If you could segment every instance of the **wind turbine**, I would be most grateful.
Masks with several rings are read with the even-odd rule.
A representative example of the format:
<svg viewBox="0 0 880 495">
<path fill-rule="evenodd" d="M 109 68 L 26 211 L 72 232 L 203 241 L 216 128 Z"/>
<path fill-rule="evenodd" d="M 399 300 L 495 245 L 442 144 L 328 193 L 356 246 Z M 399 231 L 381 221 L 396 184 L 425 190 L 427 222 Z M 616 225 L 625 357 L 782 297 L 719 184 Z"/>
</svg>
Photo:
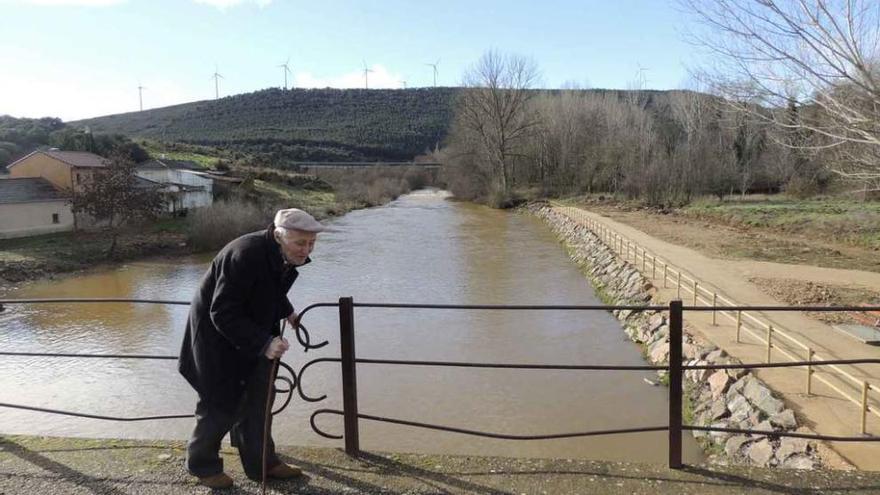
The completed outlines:
<svg viewBox="0 0 880 495">
<path fill-rule="evenodd" d="M 289 57 L 288 57 L 284 64 L 282 64 L 277 67 L 282 68 L 283 68 L 284 78 L 284 88 L 286 91 L 288 82 L 287 77 L 289 73 L 292 73 L 289 68 Z"/>
<path fill-rule="evenodd" d="M 435 63 L 427 63 L 424 65 L 431 66 L 433 70 L 433 86 L 436 87 L 438 70 L 438 67 L 440 63 L 439 57 Z"/>
<path fill-rule="evenodd" d="M 639 89 L 645 89 L 647 84 L 648 80 L 645 76 L 646 72 L 650 71 L 650 68 L 644 67 L 637 62 L 637 69 L 638 67 L 637 76 L 637 82 L 640 86 Z"/>
<path fill-rule="evenodd" d="M 373 72 L 374 72 L 372 69 L 368 69 L 367 65 L 365 61 L 366 60 L 362 60 L 364 68 L 365 88 L 365 89 L 369 89 L 368 82 L 368 73 Z"/>
<path fill-rule="evenodd" d="M 223 77 L 220 73 L 219 75 L 217 67 L 215 64 L 215 72 L 212 76 L 215 82 L 215 99 L 219 99 L 219 79 L 223 79 Z"/>
<path fill-rule="evenodd" d="M 143 110 L 142 91 L 147 88 L 142 86 L 139 82 L 138 88 L 139 96 L 139 107 L 140 111 L 144 111 Z"/>
</svg>

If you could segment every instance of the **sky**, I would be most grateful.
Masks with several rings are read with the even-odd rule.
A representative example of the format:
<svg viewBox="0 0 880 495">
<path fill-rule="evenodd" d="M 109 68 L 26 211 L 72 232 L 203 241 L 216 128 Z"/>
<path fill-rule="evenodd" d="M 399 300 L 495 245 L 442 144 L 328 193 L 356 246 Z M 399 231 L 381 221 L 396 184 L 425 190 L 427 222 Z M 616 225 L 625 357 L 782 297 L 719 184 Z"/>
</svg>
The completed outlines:
<svg viewBox="0 0 880 495">
<path fill-rule="evenodd" d="M 0 113 L 20 117 L 61 117 L 64 121 L 139 110 L 138 86 L 142 86 L 144 109 L 215 98 L 215 70 L 218 74 L 220 97 L 284 85 L 284 69 L 278 66 L 289 60 L 288 87 L 364 87 L 364 63 L 372 71 L 367 75 L 370 89 L 433 86 L 433 68 L 426 64 L 438 62 L 437 86 L 458 86 L 466 70 L 490 49 L 532 58 L 540 71 L 540 87 L 632 88 L 640 82 L 648 89 L 682 88 L 688 85 L 688 68 L 698 64 L 698 51 L 684 40 L 684 17 L 672 0 L 446 0 L 440 1 L 398 0 L 0 0 Z"/>
</svg>

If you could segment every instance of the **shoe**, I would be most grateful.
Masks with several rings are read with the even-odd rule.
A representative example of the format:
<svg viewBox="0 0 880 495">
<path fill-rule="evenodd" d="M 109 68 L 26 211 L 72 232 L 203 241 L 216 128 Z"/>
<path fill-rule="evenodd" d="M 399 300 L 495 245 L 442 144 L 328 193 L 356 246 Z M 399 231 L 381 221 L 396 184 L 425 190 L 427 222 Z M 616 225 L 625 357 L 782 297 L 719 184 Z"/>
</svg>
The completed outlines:
<svg viewBox="0 0 880 495">
<path fill-rule="evenodd" d="M 269 469 L 267 473 L 267 477 L 277 479 L 287 479 L 302 476 L 302 471 L 300 468 L 283 463 L 281 463 Z"/>
<path fill-rule="evenodd" d="M 221 473 L 205 477 L 199 477 L 199 484 L 206 486 L 213 489 L 219 489 L 228 488 L 233 486 L 233 479 L 226 474 L 221 472 Z"/>
</svg>

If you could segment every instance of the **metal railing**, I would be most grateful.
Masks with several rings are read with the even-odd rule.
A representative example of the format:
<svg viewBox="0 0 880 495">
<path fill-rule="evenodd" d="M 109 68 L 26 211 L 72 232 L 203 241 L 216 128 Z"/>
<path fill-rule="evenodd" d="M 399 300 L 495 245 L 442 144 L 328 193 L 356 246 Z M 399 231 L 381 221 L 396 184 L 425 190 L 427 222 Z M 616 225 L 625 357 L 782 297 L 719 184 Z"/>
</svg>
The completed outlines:
<svg viewBox="0 0 880 495">
<path fill-rule="evenodd" d="M 792 362 L 824 360 L 811 346 L 803 342 L 781 325 L 761 319 L 754 311 L 762 311 L 760 307 L 742 305 L 715 289 L 707 289 L 709 285 L 678 267 L 588 215 L 582 209 L 551 201 L 552 206 L 565 209 L 563 214 L 587 227 L 607 246 L 618 254 L 625 261 L 629 261 L 638 269 L 641 256 L 641 272 L 646 277 L 649 271 L 652 280 L 658 279 L 658 263 L 662 271 L 663 288 L 669 288 L 672 281 L 677 297 L 682 298 L 682 292 L 690 293 L 692 306 L 697 307 L 701 302 L 712 309 L 712 325 L 717 325 L 717 313 L 735 323 L 735 343 L 740 344 L 744 333 L 766 346 L 766 363 L 772 363 L 773 350 Z M 834 363 L 828 366 L 831 370 L 828 374 L 852 385 L 857 392 L 844 390 L 824 377 L 817 375 L 812 366 L 806 365 L 805 382 L 806 395 L 812 395 L 812 382 L 814 378 L 828 387 L 848 402 L 854 404 L 861 409 L 860 431 L 863 435 L 868 431 L 865 418 L 868 412 L 880 419 L 880 407 L 875 400 L 871 401 L 871 392 L 880 393 L 880 387 L 866 380 L 861 380 Z M 869 307 L 852 306 L 846 308 L 814 307 L 803 310 L 816 312 L 833 311 L 863 312 L 876 310 Z M 803 352 L 802 356 L 795 353 L 795 349 L 783 347 L 782 341 Z M 749 320 L 755 327 L 749 327 L 743 320 Z"/>
<path fill-rule="evenodd" d="M 310 415 L 310 424 L 316 433 L 329 438 L 344 439 L 346 453 L 357 457 L 360 453 L 359 420 L 366 420 L 484 437 L 514 440 L 540 440 L 661 431 L 668 431 L 668 466 L 674 469 L 682 468 L 682 432 L 690 430 L 760 435 L 772 437 L 793 437 L 818 440 L 848 442 L 877 442 L 880 437 L 852 436 L 838 436 L 731 428 L 709 427 L 683 424 L 682 410 L 683 398 L 683 372 L 689 370 L 756 369 L 761 368 L 834 366 L 842 364 L 880 364 L 880 359 L 856 359 L 776 363 L 682 365 L 683 331 L 683 315 L 685 311 L 711 311 L 712 308 L 693 306 L 685 307 L 678 299 L 667 306 L 533 306 L 356 303 L 351 297 L 343 297 L 336 303 L 320 303 L 309 306 L 300 313 L 295 336 L 306 352 L 327 345 L 328 341 L 312 344 L 308 330 L 302 324 L 302 318 L 318 307 L 338 307 L 341 357 L 325 357 L 314 359 L 304 364 L 298 374 L 284 364 L 293 379 L 279 378 L 289 386 L 276 392 L 289 393 L 283 405 L 273 412 L 277 414 L 289 403 L 294 388 L 305 402 L 319 402 L 328 396 L 310 397 L 303 389 L 303 376 L 309 367 L 322 362 L 337 362 L 341 364 L 343 409 L 318 409 Z M 425 366 L 546 370 L 595 370 L 634 371 L 663 370 L 669 372 L 669 411 L 667 424 L 618 429 L 532 435 L 510 435 L 413 421 L 361 413 L 358 408 L 357 369 L 358 365 Z M 642 311 L 668 311 L 670 352 L 668 365 L 650 366 L 519 364 L 373 359 L 357 357 L 355 341 L 355 308 L 393 308 L 400 309 L 536 311 L 606 311 L 619 310 Z M 96 415 L 16 404 L 0 403 L 2 407 L 117 421 L 136 421 L 192 417 L 192 414 L 129 418 Z M 128 359 L 175 359 L 175 356 L 58 353 L 44 353 L 0 351 L 0 355 L 15 356 L 68 357 Z M 54 303 L 121 302 L 175 304 L 187 305 L 188 302 L 121 299 L 21 299 L 17 300 L 0 300 L 0 311 L 4 305 L 31 303 Z M 343 435 L 334 435 L 323 431 L 317 426 L 316 418 L 323 414 L 343 416 Z M 738 307 L 733 310 L 798 311 L 817 309 L 805 307 Z M 820 310 L 851 310 L 847 308 L 824 308 Z"/>
</svg>

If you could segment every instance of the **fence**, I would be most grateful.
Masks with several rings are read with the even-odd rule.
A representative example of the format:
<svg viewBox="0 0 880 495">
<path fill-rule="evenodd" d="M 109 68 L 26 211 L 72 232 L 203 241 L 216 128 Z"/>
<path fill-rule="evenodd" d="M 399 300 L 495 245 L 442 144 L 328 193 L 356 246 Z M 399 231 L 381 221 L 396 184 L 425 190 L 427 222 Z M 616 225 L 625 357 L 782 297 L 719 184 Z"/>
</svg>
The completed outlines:
<svg viewBox="0 0 880 495">
<path fill-rule="evenodd" d="M 311 414 L 310 422 L 315 432 L 329 438 L 344 439 L 345 449 L 349 455 L 358 456 L 360 452 L 359 420 L 367 420 L 486 437 L 516 440 L 542 440 L 659 431 L 668 431 L 668 466 L 674 469 L 682 468 L 682 432 L 690 430 L 761 435 L 773 437 L 790 437 L 843 442 L 880 441 L 880 437 L 850 437 L 685 425 L 682 420 L 683 372 L 689 370 L 746 369 L 803 366 L 834 366 L 842 364 L 880 364 L 880 359 L 861 359 L 780 363 L 682 365 L 682 336 L 684 311 L 707 311 L 713 308 L 694 306 L 686 307 L 678 300 L 670 302 L 668 306 L 523 306 L 357 303 L 350 297 L 343 297 L 336 303 L 320 303 L 309 306 L 300 313 L 295 330 L 296 338 L 306 351 L 328 345 L 327 341 L 311 344 L 309 332 L 302 323 L 302 318 L 315 309 L 322 307 L 338 307 L 341 357 L 318 358 L 305 363 L 298 373 L 287 367 L 293 379 L 281 379 L 289 385 L 288 389 L 275 391 L 288 394 L 283 407 L 272 412 L 277 413 L 288 403 L 295 388 L 303 400 L 317 402 L 327 397 L 310 397 L 303 390 L 303 375 L 308 368 L 321 362 L 337 362 L 341 364 L 343 409 L 318 409 Z M 663 370 L 669 373 L 669 401 L 668 420 L 666 424 L 618 429 L 536 435 L 513 435 L 479 431 L 361 413 L 358 408 L 357 364 L 546 370 L 603 370 L 628 371 Z M 668 366 L 570 365 L 420 361 L 358 358 L 356 353 L 355 310 L 359 308 L 377 308 L 452 310 L 551 311 L 668 311 L 670 352 Z M 140 421 L 191 417 L 191 414 L 149 417 L 123 418 L 37 407 L 1 402 L 0 407 L 12 408 L 64 415 L 116 421 Z M 115 302 L 159 304 L 189 304 L 177 301 L 130 300 L 122 299 L 41 299 L 37 300 L 0 300 L 0 312 L 5 304 Z M 127 359 L 176 359 L 171 356 L 87 354 L 64 354 L 0 351 L 0 355 L 14 356 L 69 357 Z M 325 433 L 316 425 L 316 418 L 324 413 L 343 416 L 343 436 Z M 732 307 L 737 311 L 758 309 L 768 311 L 798 311 L 812 308 L 768 307 Z M 835 308 L 847 311 L 851 308 Z"/>
<path fill-rule="evenodd" d="M 664 288 L 668 288 L 671 281 L 680 299 L 683 291 L 690 294 L 692 306 L 697 306 L 701 302 L 712 308 L 712 324 L 716 326 L 718 313 L 735 323 L 735 342 L 740 344 L 743 332 L 766 347 L 766 363 L 772 363 L 773 350 L 793 362 L 823 360 L 812 347 L 804 343 L 782 326 L 761 319 L 751 311 L 761 311 L 756 307 L 750 311 L 735 309 L 739 304 L 715 290 L 709 290 L 706 284 L 624 236 L 620 235 L 603 223 L 586 214 L 583 210 L 553 202 L 554 206 L 559 208 L 568 217 L 586 226 L 607 246 L 619 254 L 624 261 L 628 260 L 638 268 L 641 253 L 641 271 L 646 277 L 650 267 L 652 281 L 657 279 L 658 267 L 662 270 L 661 280 Z M 866 420 L 868 412 L 880 419 L 880 407 L 871 404 L 871 393 L 880 391 L 877 385 L 857 378 L 837 365 L 829 365 L 829 375 L 835 375 L 854 386 L 859 391 L 858 395 L 843 389 L 822 376 L 818 376 L 812 366 L 807 364 L 805 374 L 805 393 L 811 396 L 813 379 L 821 382 L 843 398 L 861 409 L 860 432 L 865 435 L 867 429 Z M 840 308 L 814 307 L 808 311 L 840 311 Z M 802 356 L 795 355 L 796 350 L 782 347 L 782 341 L 803 352 Z M 874 311 L 867 307 L 852 307 L 846 311 Z M 749 320 L 755 327 L 748 327 L 743 320 Z"/>
</svg>

